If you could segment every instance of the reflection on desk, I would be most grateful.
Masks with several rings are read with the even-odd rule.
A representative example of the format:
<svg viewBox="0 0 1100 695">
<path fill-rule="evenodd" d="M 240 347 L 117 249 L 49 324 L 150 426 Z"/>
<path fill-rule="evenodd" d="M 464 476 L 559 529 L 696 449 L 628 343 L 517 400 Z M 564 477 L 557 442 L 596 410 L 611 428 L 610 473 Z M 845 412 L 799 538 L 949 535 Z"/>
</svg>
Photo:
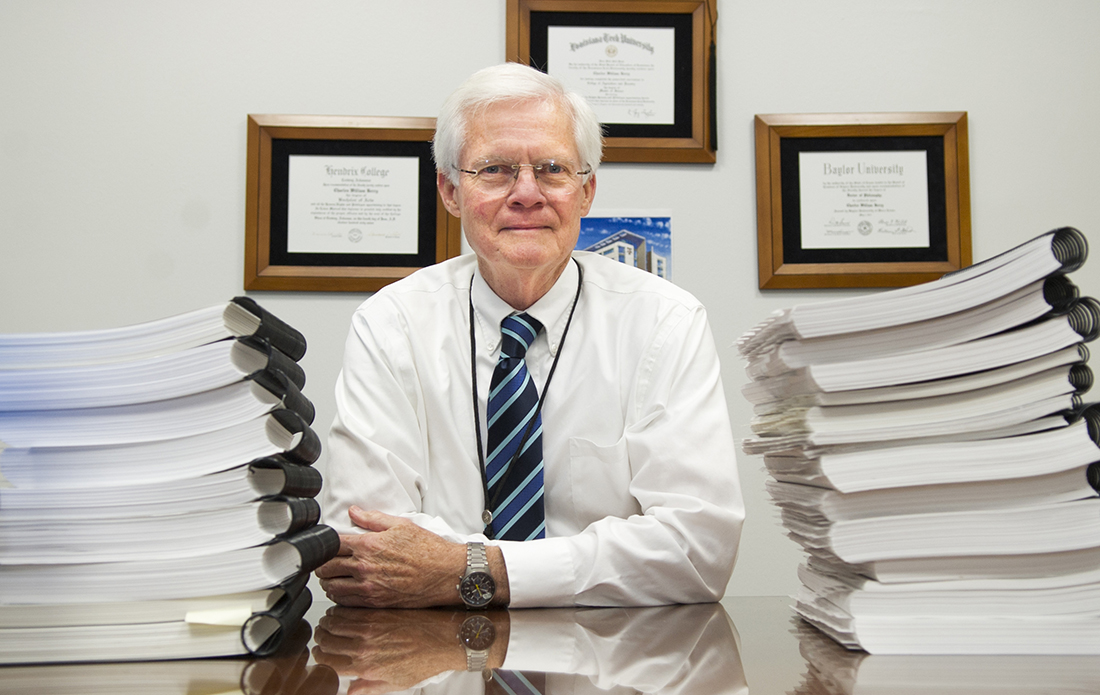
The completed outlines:
<svg viewBox="0 0 1100 695">
<path fill-rule="evenodd" d="M 1093 656 L 973 655 L 870 655 L 861 651 L 848 651 L 807 623 L 798 623 L 795 629 L 802 654 L 808 665 L 802 684 L 790 695 L 1045 695 L 1055 693 L 1100 693 L 1100 660 Z"/>
<path fill-rule="evenodd" d="M 331 607 L 317 623 L 313 656 L 319 664 L 331 667 L 347 682 L 348 694 L 408 691 L 427 694 L 452 693 L 510 692 L 496 689 L 502 671 L 521 674 L 542 693 L 748 693 L 732 621 L 720 604 L 642 608 L 535 609 L 478 613 L 445 610 L 393 611 Z M 496 637 L 492 645 L 480 644 L 473 652 L 488 651 L 486 655 L 473 655 L 474 670 L 467 670 L 471 655 L 458 638 L 464 623 L 484 618 L 491 620 Z M 496 670 L 482 671 L 480 663 Z"/>
<path fill-rule="evenodd" d="M 784 597 L 725 598 L 721 604 L 630 609 L 521 610 L 491 614 L 495 636 L 483 665 L 521 672 L 539 693 L 663 693 L 781 695 L 1023 695 L 1100 692 L 1100 660 L 1093 657 L 1031 656 L 874 656 L 846 650 L 794 616 Z M 323 600 L 303 620 L 282 653 L 271 658 L 0 667 L 0 695 L 83 695 L 140 693 L 144 695 L 214 695 L 241 692 L 247 695 L 362 695 L 386 692 L 535 695 L 535 691 L 503 690 L 485 680 L 479 655 L 473 658 L 474 671 L 459 637 L 463 623 L 479 612 L 441 610 L 385 611 L 337 608 Z"/>
<path fill-rule="evenodd" d="M 486 613 L 448 610 L 394 611 L 337 608 L 321 598 L 278 655 L 268 658 L 0 667 L 0 695 L 83 695 L 139 693 L 143 695 L 211 695 L 239 692 L 249 695 L 362 695 L 392 692 L 491 695 L 507 691 L 487 682 L 479 666 L 522 672 L 540 693 L 663 693 L 781 695 L 1023 695 L 1100 692 L 1100 658 L 1052 656 L 873 656 L 845 649 L 794 616 L 786 597 L 739 597 L 712 604 L 652 608 L 520 610 Z M 472 615 L 492 618 L 495 638 L 489 646 L 474 640 L 473 647 L 488 653 L 470 658 L 459 638 L 463 625 Z"/>
<path fill-rule="evenodd" d="M 239 692 L 249 695 L 323 695 L 404 692 L 425 693 L 512 693 L 658 693 L 743 694 L 748 692 L 733 623 L 721 604 L 641 608 L 559 609 L 480 612 L 461 610 L 376 610 L 344 608 L 323 603 L 308 615 L 279 654 L 267 659 L 227 659 L 163 662 L 44 665 L 0 667 L 0 695 L 59 695 L 109 693 L 204 695 Z M 493 623 L 495 640 L 459 641 L 464 623 L 488 619 Z M 500 689 L 496 681 L 522 675 L 534 690 Z M 483 638 L 486 632 L 467 632 Z"/>
</svg>

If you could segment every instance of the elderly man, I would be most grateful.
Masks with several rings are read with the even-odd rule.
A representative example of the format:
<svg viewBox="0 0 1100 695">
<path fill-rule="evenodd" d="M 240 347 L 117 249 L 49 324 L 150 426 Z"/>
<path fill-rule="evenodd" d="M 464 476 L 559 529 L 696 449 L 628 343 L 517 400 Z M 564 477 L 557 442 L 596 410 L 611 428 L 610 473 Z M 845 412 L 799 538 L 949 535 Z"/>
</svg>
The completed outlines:
<svg viewBox="0 0 1100 695">
<path fill-rule="evenodd" d="M 317 571 L 328 597 L 342 605 L 412 607 L 455 604 L 471 606 L 642 605 L 714 601 L 721 597 L 732 572 L 743 516 L 733 442 L 713 341 L 702 305 L 690 294 L 655 276 L 593 254 L 574 251 L 582 218 L 592 206 L 602 145 L 599 122 L 586 102 L 548 75 L 515 63 L 478 71 L 445 102 L 434 145 L 440 195 L 450 213 L 460 217 L 473 256 L 465 255 L 419 271 L 371 296 L 354 314 L 336 394 L 338 413 L 331 432 L 322 502 L 326 522 L 342 533 L 340 555 Z"/>
</svg>

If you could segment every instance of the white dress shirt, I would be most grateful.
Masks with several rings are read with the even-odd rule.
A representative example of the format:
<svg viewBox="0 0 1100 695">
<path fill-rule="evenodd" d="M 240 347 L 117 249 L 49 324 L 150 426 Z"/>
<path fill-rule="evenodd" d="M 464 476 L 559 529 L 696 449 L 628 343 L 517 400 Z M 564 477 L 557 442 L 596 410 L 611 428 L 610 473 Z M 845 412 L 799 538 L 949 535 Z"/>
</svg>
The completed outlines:
<svg viewBox="0 0 1100 695">
<path fill-rule="evenodd" d="M 594 254 L 577 252 L 553 288 L 527 311 L 545 326 L 526 355 L 530 373 L 545 401 L 542 409 L 546 527 L 546 538 L 527 542 L 499 541 L 507 567 L 512 607 L 579 605 L 643 605 L 713 601 L 721 597 L 732 573 L 744 512 L 736 468 L 735 447 L 720 378 L 719 362 L 703 307 L 694 297 L 669 282 Z M 484 491 L 477 452 L 471 386 L 469 308 L 472 294 L 482 442 L 486 441 L 485 406 L 490 380 L 500 349 L 500 321 L 515 310 L 494 294 L 477 271 L 475 256 L 465 255 L 422 270 L 375 293 L 360 306 L 353 317 L 336 394 L 337 414 L 330 436 L 322 502 L 325 521 L 341 533 L 357 533 L 346 512 L 352 504 L 404 517 L 452 541 L 483 540 Z M 583 284 L 571 323 L 569 317 L 579 282 L 578 263 L 583 269 Z M 560 349 L 560 358 L 547 393 L 546 377 Z"/>
</svg>

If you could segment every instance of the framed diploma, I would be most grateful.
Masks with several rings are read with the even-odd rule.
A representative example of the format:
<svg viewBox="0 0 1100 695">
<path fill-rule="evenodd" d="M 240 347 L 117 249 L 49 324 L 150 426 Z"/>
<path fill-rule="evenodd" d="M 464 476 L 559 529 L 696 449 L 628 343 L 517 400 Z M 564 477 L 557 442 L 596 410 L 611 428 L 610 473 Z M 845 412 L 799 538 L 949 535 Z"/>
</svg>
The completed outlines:
<svg viewBox="0 0 1100 695">
<path fill-rule="evenodd" d="M 434 119 L 267 115 L 248 116 L 245 264 L 245 290 L 341 291 L 371 292 L 413 271 L 460 254 L 460 222 L 447 213 L 437 193 L 435 170 L 430 148 L 435 126 Z"/>
<path fill-rule="evenodd" d="M 755 124 L 759 288 L 896 287 L 924 283 L 971 264 L 967 116 L 965 112 L 929 113 L 809 114 L 756 115 Z"/>
<path fill-rule="evenodd" d="M 569 89 L 582 95 L 593 107 L 605 129 L 604 162 L 714 162 L 716 158 L 715 56 L 714 49 L 715 14 L 710 0 L 507 0 L 507 60 L 531 65 L 561 79 Z"/>
</svg>

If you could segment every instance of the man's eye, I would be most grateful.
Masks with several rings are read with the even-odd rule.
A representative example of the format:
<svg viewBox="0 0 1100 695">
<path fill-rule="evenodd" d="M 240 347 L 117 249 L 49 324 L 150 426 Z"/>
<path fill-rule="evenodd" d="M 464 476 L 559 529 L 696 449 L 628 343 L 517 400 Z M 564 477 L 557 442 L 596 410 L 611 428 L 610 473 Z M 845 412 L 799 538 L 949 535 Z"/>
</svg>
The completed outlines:
<svg viewBox="0 0 1100 695">
<path fill-rule="evenodd" d="M 488 165 L 479 170 L 479 174 L 485 176 L 497 176 L 504 173 L 504 167 L 501 165 Z"/>
<path fill-rule="evenodd" d="M 548 162 L 542 166 L 542 170 L 548 174 L 556 175 L 564 173 L 566 171 L 564 166 L 553 162 Z"/>
</svg>

